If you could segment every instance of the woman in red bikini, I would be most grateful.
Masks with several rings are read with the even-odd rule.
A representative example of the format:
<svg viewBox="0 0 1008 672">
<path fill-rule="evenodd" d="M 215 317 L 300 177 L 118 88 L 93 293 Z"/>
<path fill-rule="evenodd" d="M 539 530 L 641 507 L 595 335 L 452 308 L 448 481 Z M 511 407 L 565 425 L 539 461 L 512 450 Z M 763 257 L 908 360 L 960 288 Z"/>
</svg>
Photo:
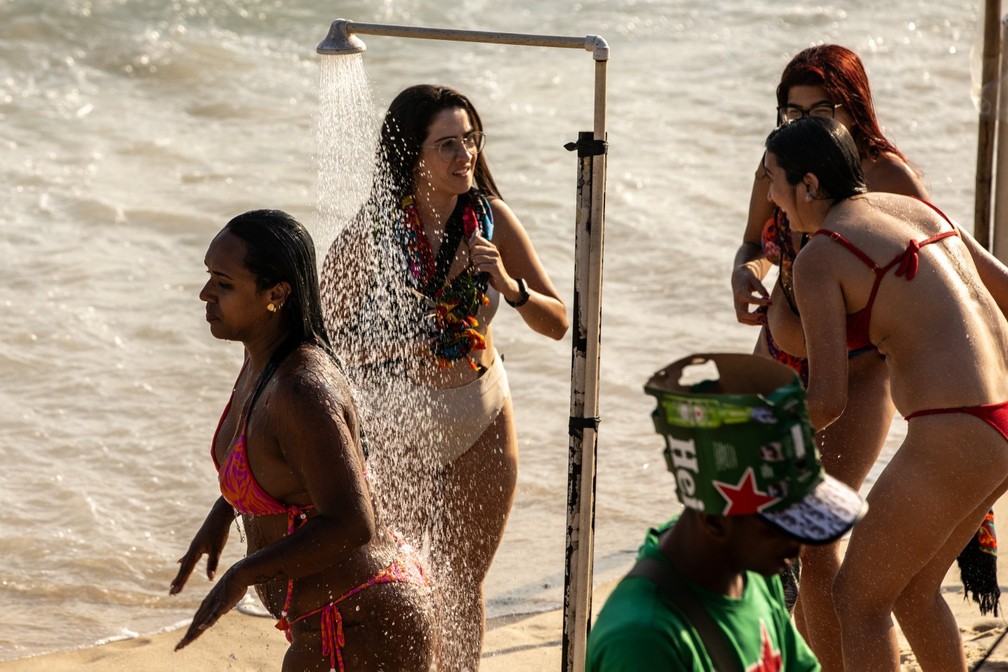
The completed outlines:
<svg viewBox="0 0 1008 672">
<path fill-rule="evenodd" d="M 810 47 L 798 53 L 784 69 L 777 90 L 778 124 L 809 116 L 835 118 L 853 135 L 868 189 L 928 198 L 927 188 L 893 143 L 883 136 L 875 115 L 869 83 L 862 62 L 854 52 L 836 44 Z M 762 325 L 755 352 L 788 364 L 806 380 L 808 365 L 801 322 L 794 299 L 791 267 L 797 251 L 801 249 L 802 235 L 788 227 L 788 219 L 766 199 L 768 182 L 761 162 L 754 179 L 744 240 L 736 255 L 732 283 L 737 318 L 742 324 Z M 893 417 L 885 364 L 874 347 L 850 349 L 849 403 L 839 420 L 816 435 L 825 471 L 856 490 L 860 488 L 882 450 Z M 840 564 L 839 543 L 806 548 L 802 553 L 801 586 L 794 615 L 799 628 L 820 660 L 824 672 L 843 671 L 837 622 L 829 590 Z M 777 280 L 769 297 L 761 281 L 774 265 L 778 268 Z"/>
<path fill-rule="evenodd" d="M 867 191 L 856 142 L 842 125 L 831 119 L 805 119 L 780 127 L 768 136 L 765 166 L 770 182 L 768 198 L 785 212 L 794 230 L 811 236 L 793 263 L 795 295 L 802 319 L 809 362 L 808 401 L 812 426 L 823 430 L 838 421 L 849 401 L 849 349 L 872 344 L 885 360 L 896 409 L 908 419 L 907 437 L 869 492 L 869 513 L 855 530 L 833 588 L 841 628 L 844 668 L 861 672 L 900 669 L 892 617 L 894 613 L 923 670 L 949 672 L 967 669 L 957 625 L 942 595 L 941 582 L 953 561 L 984 519 L 992 504 L 1008 487 L 1008 325 L 1008 269 L 935 208 L 915 198 Z"/>
<path fill-rule="evenodd" d="M 242 515 L 248 548 L 246 557 L 229 568 L 208 593 L 177 649 L 186 646 L 238 603 L 252 584 L 290 642 L 282 667 L 285 672 L 392 670 L 428 672 L 432 657 L 432 604 L 424 571 L 412 552 L 387 529 L 370 493 L 357 413 L 346 378 L 334 357 L 322 317 L 313 242 L 303 226 L 284 212 L 259 210 L 233 218 L 210 244 L 205 260 L 209 277 L 200 294 L 213 336 L 243 343 L 246 358 L 212 442 L 211 454 L 222 492 L 184 556 L 170 592 L 180 593 L 200 558 L 207 555 L 207 576 L 212 579 L 236 512 Z"/>
</svg>

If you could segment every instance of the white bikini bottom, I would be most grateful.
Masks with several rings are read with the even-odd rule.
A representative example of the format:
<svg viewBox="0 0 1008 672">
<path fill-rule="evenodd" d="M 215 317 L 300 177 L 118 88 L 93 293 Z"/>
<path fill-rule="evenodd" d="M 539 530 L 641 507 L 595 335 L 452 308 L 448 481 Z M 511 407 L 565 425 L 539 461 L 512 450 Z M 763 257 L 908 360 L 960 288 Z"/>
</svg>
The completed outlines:
<svg viewBox="0 0 1008 672">
<path fill-rule="evenodd" d="M 431 401 L 432 452 L 439 466 L 446 466 L 468 451 L 498 416 L 510 396 L 508 380 L 500 355 L 495 351 L 493 362 L 479 378 L 466 385 L 450 388 L 424 388 Z"/>
</svg>

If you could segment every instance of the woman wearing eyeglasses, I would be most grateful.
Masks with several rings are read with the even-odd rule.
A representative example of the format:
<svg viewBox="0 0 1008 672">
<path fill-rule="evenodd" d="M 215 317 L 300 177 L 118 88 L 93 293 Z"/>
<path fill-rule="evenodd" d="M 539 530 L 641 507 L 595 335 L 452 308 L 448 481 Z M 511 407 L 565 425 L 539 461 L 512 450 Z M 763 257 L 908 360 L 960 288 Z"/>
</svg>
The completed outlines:
<svg viewBox="0 0 1008 672">
<path fill-rule="evenodd" d="M 896 194 L 867 193 L 856 148 L 850 134 L 833 119 L 808 119 L 775 129 L 766 140 L 765 164 L 771 179 L 770 197 L 788 214 L 794 228 L 811 236 L 794 263 L 796 295 L 803 319 L 811 367 L 807 401 L 813 427 L 829 426 L 845 408 L 849 348 L 873 342 L 885 356 L 896 407 L 907 421 L 905 439 L 883 470 L 869 495 L 867 516 L 856 526 L 833 590 L 842 628 L 843 660 L 847 670 L 896 672 L 901 666 L 893 615 L 914 652 L 920 670 L 967 671 L 960 633 L 942 591 L 942 582 L 958 552 L 1008 486 L 1008 321 L 1008 269 L 934 205 Z"/>
<path fill-rule="evenodd" d="M 870 190 L 902 194 L 928 200 L 929 194 L 919 175 L 893 143 L 883 135 L 875 115 L 868 79 L 861 61 L 853 51 L 838 45 L 821 45 L 802 50 L 786 65 L 777 88 L 778 126 L 807 116 L 833 118 L 847 128 L 857 145 L 865 180 Z M 738 322 L 762 327 L 755 351 L 793 367 L 807 384 L 808 369 L 802 324 L 793 294 L 791 265 L 804 240 L 790 229 L 787 218 L 768 199 L 769 182 L 762 161 L 755 174 L 743 242 L 736 254 L 731 282 Z M 826 472 L 858 490 L 881 451 L 891 423 L 893 411 L 885 365 L 876 348 L 868 347 L 849 351 L 848 403 L 840 419 L 816 435 Z M 824 672 L 842 669 L 838 624 L 829 589 L 839 567 L 839 544 L 806 548 L 802 556 L 801 587 L 795 612 L 797 624 L 821 662 Z M 779 272 L 771 293 L 761 282 L 774 265 Z"/>
<path fill-rule="evenodd" d="M 332 245 L 322 271 L 323 298 L 327 300 L 333 330 L 347 350 L 370 406 L 371 452 L 381 498 L 408 538 L 429 548 L 429 561 L 444 602 L 444 623 L 439 670 L 478 670 L 484 626 L 483 581 L 499 544 L 511 508 L 517 476 L 518 450 L 507 378 L 493 340 L 491 324 L 502 298 L 533 330 L 554 339 L 562 338 L 568 327 L 566 308 L 540 261 L 526 230 L 501 197 L 482 152 L 486 141 L 480 117 L 467 96 L 445 86 L 416 85 L 401 92 L 390 105 L 382 127 L 372 195 L 359 216 Z"/>
</svg>

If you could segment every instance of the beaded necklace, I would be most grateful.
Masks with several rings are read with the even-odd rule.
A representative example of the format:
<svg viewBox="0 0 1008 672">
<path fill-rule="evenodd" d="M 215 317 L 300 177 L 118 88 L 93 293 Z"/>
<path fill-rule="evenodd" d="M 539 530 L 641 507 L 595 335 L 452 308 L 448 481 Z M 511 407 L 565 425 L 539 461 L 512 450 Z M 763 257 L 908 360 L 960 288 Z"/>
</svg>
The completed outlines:
<svg viewBox="0 0 1008 672">
<path fill-rule="evenodd" d="M 779 250 L 779 273 L 778 280 L 784 296 L 792 311 L 795 315 L 799 315 L 793 288 L 792 265 L 797 253 L 793 243 L 792 232 L 788 218 L 780 208 L 774 208 L 773 235 Z M 808 234 L 802 234 L 800 245 L 804 246 L 809 238 Z"/>
<path fill-rule="evenodd" d="M 486 273 L 475 271 L 472 263 L 448 283 L 447 276 L 463 236 L 467 241 L 478 229 L 488 238 L 492 236 L 492 220 L 488 203 L 482 195 L 474 190 L 459 197 L 456 207 L 446 223 L 436 260 L 423 228 L 414 196 L 405 196 L 401 203 L 401 216 L 399 220 L 399 235 L 407 260 L 407 268 L 417 290 L 426 297 L 431 307 L 428 334 L 430 348 L 440 368 L 451 367 L 463 358 L 474 371 L 479 368 L 469 356 L 470 352 L 486 349 L 485 339 L 478 329 L 479 323 L 476 317 L 480 307 L 488 303 L 486 292 L 489 278 Z"/>
</svg>

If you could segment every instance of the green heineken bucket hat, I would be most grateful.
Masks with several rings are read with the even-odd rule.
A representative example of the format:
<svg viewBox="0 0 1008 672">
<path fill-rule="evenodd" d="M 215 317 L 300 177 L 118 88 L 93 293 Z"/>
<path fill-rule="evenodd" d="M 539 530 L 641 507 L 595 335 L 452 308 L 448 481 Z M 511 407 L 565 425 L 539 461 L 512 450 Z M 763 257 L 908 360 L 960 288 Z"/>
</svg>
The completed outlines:
<svg viewBox="0 0 1008 672">
<path fill-rule="evenodd" d="M 656 431 L 666 439 L 665 456 L 668 468 L 676 477 L 678 499 L 686 507 L 716 515 L 759 515 L 766 521 L 806 544 L 831 543 L 849 530 L 866 513 L 867 505 L 857 492 L 823 471 L 808 418 L 805 392 L 796 374 L 788 367 L 766 358 L 743 354 L 711 353 L 687 356 L 657 371 L 645 384 L 645 391 L 659 401 L 652 415 Z M 708 376 L 694 383 L 682 382 L 689 377 L 688 367 L 701 368 Z M 711 365 L 716 371 L 716 378 L 710 378 Z"/>
</svg>

